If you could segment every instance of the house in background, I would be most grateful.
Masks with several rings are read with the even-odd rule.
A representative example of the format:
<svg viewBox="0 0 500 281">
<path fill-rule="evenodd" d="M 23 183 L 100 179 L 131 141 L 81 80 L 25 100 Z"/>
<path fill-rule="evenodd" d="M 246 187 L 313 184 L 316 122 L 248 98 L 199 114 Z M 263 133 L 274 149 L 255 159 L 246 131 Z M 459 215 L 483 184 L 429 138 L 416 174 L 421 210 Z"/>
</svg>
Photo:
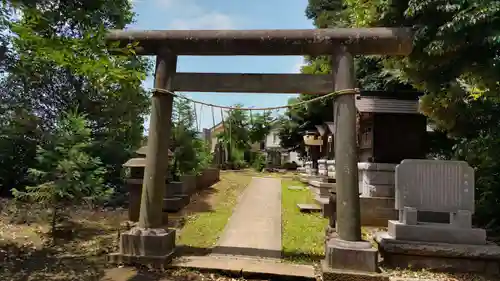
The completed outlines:
<svg viewBox="0 0 500 281">
<path fill-rule="evenodd" d="M 298 164 L 298 165 L 302 165 L 302 162 L 299 158 L 299 154 L 296 152 L 289 152 L 280 145 L 281 141 L 279 137 L 279 124 L 276 120 L 272 125 L 272 127 L 269 133 L 262 142 L 251 144 L 251 151 L 260 151 L 265 153 L 268 159 L 268 163 L 272 166 L 278 167 L 285 163 L 289 163 L 294 162 Z M 217 135 L 225 130 L 222 121 L 213 127 L 209 129 L 203 129 L 203 134 L 205 139 L 209 144 L 210 149 L 211 147 L 211 152 L 215 152 L 217 141 Z"/>
<path fill-rule="evenodd" d="M 268 159 L 268 163 L 276 167 L 283 165 L 285 163 L 290 163 L 295 162 L 300 166 L 303 164 L 299 157 L 298 153 L 294 151 L 288 151 L 281 146 L 281 140 L 279 136 L 279 124 L 276 120 L 272 125 L 271 129 L 269 133 L 266 137 L 264 141 L 263 150 L 266 154 Z"/>
<path fill-rule="evenodd" d="M 220 133 L 224 132 L 224 129 L 223 122 L 219 122 L 219 123 L 214 126 L 214 127 L 207 129 L 208 128 L 203 129 L 203 133 L 205 140 L 209 144 L 210 150 L 210 151 L 214 153 L 217 142 L 217 137 Z"/>
</svg>

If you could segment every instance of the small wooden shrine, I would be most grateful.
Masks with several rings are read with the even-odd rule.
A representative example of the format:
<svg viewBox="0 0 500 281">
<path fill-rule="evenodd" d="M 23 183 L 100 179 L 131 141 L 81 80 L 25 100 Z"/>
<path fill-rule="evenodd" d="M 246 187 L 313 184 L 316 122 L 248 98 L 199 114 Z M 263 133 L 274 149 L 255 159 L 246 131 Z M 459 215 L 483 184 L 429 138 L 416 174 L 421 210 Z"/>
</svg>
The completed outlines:
<svg viewBox="0 0 500 281">
<path fill-rule="evenodd" d="M 426 155 L 426 117 L 418 112 L 418 103 L 419 98 L 422 94 L 418 92 L 404 92 L 368 91 L 362 91 L 356 98 L 356 105 L 358 112 L 358 145 L 359 151 L 358 158 L 358 162 L 394 163 L 398 164 L 404 159 L 423 159 Z"/>
</svg>

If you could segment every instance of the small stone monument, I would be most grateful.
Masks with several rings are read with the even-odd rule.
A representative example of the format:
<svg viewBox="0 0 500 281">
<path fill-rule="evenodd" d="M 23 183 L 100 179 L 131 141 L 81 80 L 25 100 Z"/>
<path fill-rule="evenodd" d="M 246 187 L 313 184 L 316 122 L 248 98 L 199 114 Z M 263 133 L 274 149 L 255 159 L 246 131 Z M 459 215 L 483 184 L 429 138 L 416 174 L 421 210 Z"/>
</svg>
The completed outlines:
<svg viewBox="0 0 500 281">
<path fill-rule="evenodd" d="M 382 255 L 387 264 L 397 267 L 425 268 L 461 271 L 487 271 L 491 273 L 498 273 L 500 261 L 500 247 L 488 244 L 486 240 L 486 230 L 472 227 L 472 215 L 474 211 L 474 170 L 464 161 L 416 160 L 403 160 L 396 168 L 396 180 L 395 207 L 399 214 L 399 220 L 389 220 L 388 225 L 388 232 L 377 234 L 377 240 Z M 419 212 L 447 213 L 450 220 L 446 223 L 426 222 L 421 220 Z"/>
<path fill-rule="evenodd" d="M 130 221 L 137 222 L 139 218 L 140 204 L 141 200 L 143 180 L 146 162 L 146 153 L 147 147 L 143 146 L 136 151 L 136 157 L 129 159 L 125 164 L 124 162 L 123 167 L 129 169 L 128 177 L 125 181 L 128 189 L 129 195 L 129 201 L 128 218 Z M 173 155 L 171 151 L 168 152 L 169 157 L 172 157 Z"/>
</svg>

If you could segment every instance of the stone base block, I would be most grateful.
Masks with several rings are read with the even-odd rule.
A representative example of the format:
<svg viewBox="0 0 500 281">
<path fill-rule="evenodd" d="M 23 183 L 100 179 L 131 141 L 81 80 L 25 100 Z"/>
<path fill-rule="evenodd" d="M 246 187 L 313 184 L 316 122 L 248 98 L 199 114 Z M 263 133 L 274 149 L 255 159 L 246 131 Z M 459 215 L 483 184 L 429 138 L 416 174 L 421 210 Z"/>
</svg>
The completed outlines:
<svg viewBox="0 0 500 281">
<path fill-rule="evenodd" d="M 185 190 L 183 182 L 170 182 L 166 184 L 165 197 L 171 197 L 179 195 L 187 194 L 187 192 Z"/>
<path fill-rule="evenodd" d="M 393 220 L 398 218 L 398 212 L 394 209 L 395 203 L 394 198 L 374 197 L 360 197 L 361 225 L 366 226 L 387 227 L 389 220 Z"/>
<path fill-rule="evenodd" d="M 309 178 L 310 176 L 306 174 L 300 174 L 299 177 L 300 182 L 308 184 L 309 180 Z"/>
<path fill-rule="evenodd" d="M 336 184 L 334 183 L 330 183 L 326 181 L 322 181 L 317 179 L 313 180 L 309 180 L 309 187 L 311 191 L 315 194 L 323 197 L 327 197 L 330 195 L 331 191 L 335 192 L 336 190 Z"/>
<path fill-rule="evenodd" d="M 183 190 L 184 194 L 191 194 L 195 192 L 196 188 L 196 175 L 184 175 L 180 177 L 180 178 L 183 183 Z"/>
<path fill-rule="evenodd" d="M 342 240 L 339 238 L 332 238 L 326 243 L 325 256 L 325 260 L 326 264 L 329 268 L 347 270 L 351 271 L 370 272 L 374 273 L 378 272 L 378 253 L 377 249 L 373 248 L 369 242 L 364 241 L 354 242 Z"/>
<path fill-rule="evenodd" d="M 461 228 L 453 227 L 448 224 L 432 224 L 432 223 L 412 225 L 407 225 L 395 220 L 390 220 L 388 224 L 388 234 L 398 240 L 418 241 L 442 243 L 460 244 L 481 245 L 486 245 L 486 232 L 484 229 L 472 228 Z"/>
<path fill-rule="evenodd" d="M 431 270 L 449 272 L 468 272 L 492 274 L 500 274 L 500 247 L 496 245 L 472 245 L 408 241 L 396 240 L 387 233 L 376 233 L 376 240 L 380 252 L 387 266 L 395 268 L 427 269 Z"/>
<path fill-rule="evenodd" d="M 329 201 L 329 197 L 327 197 L 316 195 L 315 198 L 316 203 L 322 208 L 322 216 L 325 218 L 327 218 L 330 213 L 330 210 L 332 207 Z"/>
<path fill-rule="evenodd" d="M 395 193 L 395 185 L 393 184 L 377 184 L 377 185 L 360 182 L 359 184 L 360 190 L 363 196 L 370 197 L 394 197 Z"/>
<path fill-rule="evenodd" d="M 319 187 L 323 185 L 321 184 L 328 184 L 328 178 L 323 176 L 312 176 L 314 177 L 309 177 L 309 179 L 308 184 L 314 186 Z"/>
<path fill-rule="evenodd" d="M 389 281 L 390 279 L 388 275 L 377 273 L 361 272 L 344 270 L 342 269 L 337 269 L 329 268 L 326 261 L 321 261 L 321 272 L 323 281 Z"/>
<path fill-rule="evenodd" d="M 176 197 L 165 198 L 163 201 L 163 211 L 166 212 L 178 212 L 188 204 L 189 204 L 190 198 L 189 196 L 174 196 Z"/>
<path fill-rule="evenodd" d="M 137 265 L 148 266 L 156 268 L 165 268 L 167 264 L 171 262 L 175 249 L 175 243 L 176 233 L 174 229 L 145 229 L 136 227 L 126 232 L 121 234 L 120 239 L 119 252 L 108 255 L 108 262 L 118 264 Z"/>
<path fill-rule="evenodd" d="M 387 227 L 389 220 L 393 220 L 398 218 L 398 212 L 394 208 L 394 198 L 372 198 L 360 197 L 361 225 L 364 226 Z M 318 192 L 315 198 L 316 203 L 322 207 L 324 218 L 330 213 L 330 209 L 335 207 L 329 203 L 329 195 L 320 195 Z"/>
<path fill-rule="evenodd" d="M 313 195 L 315 194 L 319 194 L 319 188 L 309 185 L 308 187 L 309 189 L 313 194 Z"/>
<path fill-rule="evenodd" d="M 314 187 L 321 188 L 325 188 L 336 189 L 336 184 L 334 183 L 330 183 L 326 181 L 319 179 L 309 180 L 309 185 Z"/>
</svg>

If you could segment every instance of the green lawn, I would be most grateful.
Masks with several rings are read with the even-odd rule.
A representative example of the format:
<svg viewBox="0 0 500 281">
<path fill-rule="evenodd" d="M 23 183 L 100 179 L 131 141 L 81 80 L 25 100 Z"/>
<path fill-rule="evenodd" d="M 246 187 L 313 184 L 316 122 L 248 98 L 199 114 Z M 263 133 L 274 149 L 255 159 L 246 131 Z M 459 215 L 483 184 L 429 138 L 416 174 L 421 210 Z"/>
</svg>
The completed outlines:
<svg viewBox="0 0 500 281">
<path fill-rule="evenodd" d="M 282 235 L 282 245 L 285 258 L 293 261 L 302 262 L 309 262 L 321 259 L 324 255 L 324 241 L 325 229 L 328 223 L 328 219 L 322 218 L 321 213 L 313 213 L 309 214 L 300 212 L 297 206 L 298 203 L 315 203 L 310 190 L 303 184 L 297 181 L 282 179 L 282 222 L 283 226 Z M 304 186 L 304 190 L 289 190 L 287 186 Z"/>
</svg>

